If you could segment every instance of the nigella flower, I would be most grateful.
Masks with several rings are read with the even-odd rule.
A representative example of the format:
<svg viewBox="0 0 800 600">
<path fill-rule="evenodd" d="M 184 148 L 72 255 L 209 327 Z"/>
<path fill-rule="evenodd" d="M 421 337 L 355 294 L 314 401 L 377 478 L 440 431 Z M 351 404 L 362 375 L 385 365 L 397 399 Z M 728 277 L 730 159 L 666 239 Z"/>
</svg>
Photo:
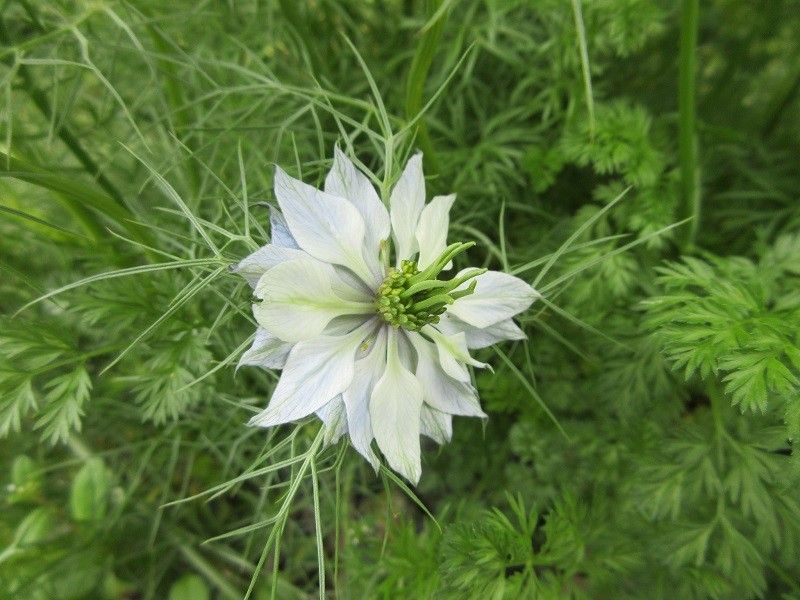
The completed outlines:
<svg viewBox="0 0 800 600">
<path fill-rule="evenodd" d="M 528 308 L 539 294 L 525 282 L 505 273 L 472 267 L 447 277 L 453 259 L 474 243 L 447 244 L 449 212 L 456 196 L 436 196 L 427 205 L 420 153 L 411 158 L 391 192 L 388 211 L 367 177 L 338 149 L 322 192 L 277 169 L 274 184 L 279 209 L 271 212 L 271 242 L 241 261 L 234 269 L 248 280 L 258 301 L 252 307 L 258 326 L 252 347 L 242 356 L 240 364 L 283 370 L 267 408 L 252 418 L 250 425 L 269 427 L 302 419 L 314 413 L 324 422 L 329 443 L 347 433 L 354 448 L 376 468 L 379 460 L 372 446 L 373 439 L 391 468 L 416 484 L 421 474 L 420 435 L 426 435 L 441 444 L 451 439 L 453 416 L 484 417 L 467 366 L 486 367 L 471 356 L 469 350 L 526 337 L 511 318 Z"/>
</svg>

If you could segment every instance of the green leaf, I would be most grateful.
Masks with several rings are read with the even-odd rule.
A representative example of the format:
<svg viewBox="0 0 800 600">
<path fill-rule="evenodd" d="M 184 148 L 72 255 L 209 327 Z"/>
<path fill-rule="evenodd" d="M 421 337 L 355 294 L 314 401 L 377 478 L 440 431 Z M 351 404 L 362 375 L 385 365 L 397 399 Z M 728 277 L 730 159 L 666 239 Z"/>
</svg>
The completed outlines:
<svg viewBox="0 0 800 600">
<path fill-rule="evenodd" d="M 13 503 L 29 501 L 34 499 L 40 494 L 42 485 L 42 478 L 40 469 L 34 461 L 26 455 L 20 455 L 13 461 L 11 472 L 11 486 L 9 490 L 9 502 Z"/>
<path fill-rule="evenodd" d="M 210 592 L 203 579 L 199 576 L 195 574 L 185 574 L 173 584 L 169 592 L 168 600 L 208 600 L 210 597 Z"/>
<path fill-rule="evenodd" d="M 29 513 L 19 524 L 16 529 L 14 535 L 13 545 L 17 547 L 23 547 L 35 544 L 39 542 L 47 536 L 53 530 L 54 521 L 52 511 L 45 508 L 37 508 Z"/>
<path fill-rule="evenodd" d="M 113 479 L 101 458 L 90 458 L 80 469 L 73 481 L 70 493 L 70 514 L 75 521 L 90 521 L 101 522 L 106 515 L 109 501 L 109 495 Z"/>
</svg>

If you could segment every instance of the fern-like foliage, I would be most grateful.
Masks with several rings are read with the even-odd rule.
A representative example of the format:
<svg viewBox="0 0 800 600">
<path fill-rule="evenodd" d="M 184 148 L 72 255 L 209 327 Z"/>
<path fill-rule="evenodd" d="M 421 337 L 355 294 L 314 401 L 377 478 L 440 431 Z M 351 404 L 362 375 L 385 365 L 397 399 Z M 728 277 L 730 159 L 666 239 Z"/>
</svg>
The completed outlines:
<svg viewBox="0 0 800 600">
<path fill-rule="evenodd" d="M 34 324 L 4 318 L 0 335 L 0 437 L 19 431 L 25 418 L 32 413 L 37 413 L 35 428 L 41 430 L 42 439 L 53 443 L 66 441 L 71 431 L 80 429 L 82 416 L 91 393 L 92 382 L 81 355 L 76 349 L 69 331 L 58 328 L 51 323 L 38 322 Z"/>
<path fill-rule="evenodd" d="M 767 564 L 791 564 L 800 547 L 800 505 L 785 476 L 788 461 L 785 438 L 781 429 L 740 421 L 720 404 L 713 410 L 702 411 L 694 421 L 679 428 L 668 440 L 646 453 L 647 461 L 638 470 L 632 498 L 636 508 L 658 531 L 656 543 L 667 549 L 662 558 L 666 567 L 675 573 L 690 569 L 695 575 L 681 583 L 681 597 L 701 597 L 708 592 L 707 582 L 716 581 L 717 596 L 731 595 L 738 589 L 744 596 L 763 595 L 766 585 L 764 569 Z"/>
<path fill-rule="evenodd" d="M 791 425 L 797 410 L 800 363 L 800 302 L 797 265 L 800 260 L 800 244 L 797 236 L 786 236 L 762 252 L 758 260 L 739 257 L 702 259 L 689 257 L 658 269 L 660 294 L 643 302 L 647 313 L 646 324 L 652 329 L 675 368 L 681 370 L 687 379 L 695 374 L 705 380 L 720 380 L 732 402 L 744 411 L 764 412 L 772 405 L 787 411 L 787 419 Z M 795 437 L 799 431 L 794 424 L 791 433 Z"/>
<path fill-rule="evenodd" d="M 509 515 L 497 509 L 484 512 L 475 519 L 460 522 L 449 528 L 441 543 L 440 577 L 442 582 L 441 598 L 528 598 L 545 600 L 570 597 L 591 597 L 589 588 L 602 589 L 604 585 L 639 563 L 634 553 L 619 543 L 605 526 L 583 505 L 568 495 L 557 499 L 554 507 L 545 515 L 526 509 L 522 500 L 509 497 Z"/>
<path fill-rule="evenodd" d="M 474 522 L 461 523 L 449 529 L 442 543 L 442 556 L 440 573 L 444 586 L 446 597 L 491 598 L 520 597 L 530 589 L 534 578 L 531 542 L 538 518 L 535 513 L 517 513 L 517 521 L 512 521 L 502 512 L 496 509 L 483 515 Z"/>
<path fill-rule="evenodd" d="M 591 166 L 600 174 L 621 173 L 628 184 L 636 186 L 650 186 L 656 183 L 665 166 L 664 156 L 650 141 L 651 118 L 645 109 L 622 102 L 597 105 L 593 131 L 592 123 L 587 117 L 577 119 L 565 132 L 561 145 L 566 158 L 581 166 Z"/>
</svg>

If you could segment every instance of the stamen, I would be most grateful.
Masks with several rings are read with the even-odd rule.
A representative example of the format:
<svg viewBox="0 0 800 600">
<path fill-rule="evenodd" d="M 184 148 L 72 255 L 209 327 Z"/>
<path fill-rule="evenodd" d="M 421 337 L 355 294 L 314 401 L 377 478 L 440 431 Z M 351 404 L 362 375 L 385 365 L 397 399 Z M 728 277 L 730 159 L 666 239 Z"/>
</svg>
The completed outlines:
<svg viewBox="0 0 800 600">
<path fill-rule="evenodd" d="M 412 285 L 400 294 L 400 298 L 406 298 L 425 290 L 436 288 L 444 287 L 448 285 L 447 281 L 435 280 L 426 280 Z"/>
<path fill-rule="evenodd" d="M 448 246 L 439 258 L 430 265 L 423 271 L 415 275 L 411 283 L 416 283 L 420 281 L 431 279 L 435 279 L 444 268 L 454 257 L 476 245 L 475 241 L 467 243 L 455 243 Z"/>
<path fill-rule="evenodd" d="M 476 281 L 472 281 L 466 289 L 452 292 L 450 295 L 451 298 L 456 299 L 469 295 L 473 293 L 476 287 Z"/>
<path fill-rule="evenodd" d="M 386 277 L 379 287 L 375 302 L 375 307 L 384 320 L 394 326 L 416 331 L 428 324 L 438 323 L 440 317 L 455 300 L 473 293 L 477 284 L 474 278 L 484 273 L 486 269 L 471 269 L 459 276 L 444 281 L 437 278 L 446 265 L 456 256 L 472 247 L 475 243 L 455 243 L 448 246 L 436 260 L 423 271 L 419 271 L 415 261 L 403 260 L 399 268 L 390 269 Z M 464 289 L 456 290 L 469 280 L 474 280 Z"/>
<path fill-rule="evenodd" d="M 414 305 L 415 311 L 429 308 L 434 307 L 438 305 L 442 305 L 451 304 L 454 300 L 451 296 L 444 294 L 428 298 Z"/>
</svg>

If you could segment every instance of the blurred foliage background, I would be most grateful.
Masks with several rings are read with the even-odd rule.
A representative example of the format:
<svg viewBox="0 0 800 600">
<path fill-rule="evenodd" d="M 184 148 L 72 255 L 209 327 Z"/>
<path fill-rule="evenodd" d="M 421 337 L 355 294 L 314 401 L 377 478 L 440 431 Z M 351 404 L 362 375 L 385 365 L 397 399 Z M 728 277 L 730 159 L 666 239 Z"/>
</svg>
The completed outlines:
<svg viewBox="0 0 800 600">
<path fill-rule="evenodd" d="M 17 599 L 304 598 L 800 598 L 800 463 L 793 448 L 800 430 L 800 158 L 800 5 L 794 0 L 421 0 L 200 0 L 6 0 L 0 3 L 0 308 L 0 597 Z M 390 176 L 415 147 L 424 150 L 429 193 L 458 192 L 452 235 L 480 241 L 470 260 L 523 276 L 545 295 L 522 320 L 530 340 L 481 354 L 496 370 L 477 376 L 488 423 L 458 420 L 451 445 L 426 445 L 424 473 L 415 497 L 384 472 L 377 476 L 343 442 L 309 462 L 316 423 L 266 432 L 243 425 L 267 401 L 277 374 L 233 367 L 252 333 L 248 290 L 226 267 L 267 239 L 264 229 L 275 162 L 312 183 L 322 180 L 337 142 L 376 174 Z"/>
</svg>

